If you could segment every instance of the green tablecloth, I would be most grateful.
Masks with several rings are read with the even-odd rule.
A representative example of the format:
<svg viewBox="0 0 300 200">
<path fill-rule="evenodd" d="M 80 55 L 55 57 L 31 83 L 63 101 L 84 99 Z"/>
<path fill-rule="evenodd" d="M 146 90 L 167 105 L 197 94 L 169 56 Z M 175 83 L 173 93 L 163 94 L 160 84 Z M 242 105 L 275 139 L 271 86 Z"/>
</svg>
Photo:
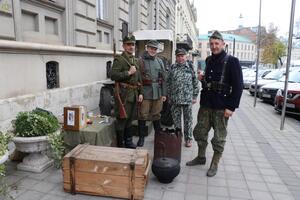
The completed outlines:
<svg viewBox="0 0 300 200">
<path fill-rule="evenodd" d="M 84 128 L 79 131 L 68 131 L 64 130 L 63 133 L 64 142 L 67 148 L 67 150 L 70 150 L 79 144 L 89 143 L 90 145 L 107 146 L 115 146 L 116 142 L 116 138 L 114 124 L 114 120 L 111 119 L 109 123 L 99 123 L 99 122 L 105 119 L 103 118 L 98 117 L 94 117 L 90 119 L 92 119 L 93 123 L 88 125 Z"/>
</svg>

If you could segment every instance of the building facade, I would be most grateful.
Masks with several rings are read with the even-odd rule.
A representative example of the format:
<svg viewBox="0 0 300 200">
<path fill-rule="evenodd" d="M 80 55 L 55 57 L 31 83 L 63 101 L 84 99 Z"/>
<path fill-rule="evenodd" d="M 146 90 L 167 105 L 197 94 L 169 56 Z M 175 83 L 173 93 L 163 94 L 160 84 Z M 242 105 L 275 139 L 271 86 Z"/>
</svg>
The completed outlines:
<svg viewBox="0 0 300 200">
<path fill-rule="evenodd" d="M 232 55 L 236 57 L 240 60 L 241 65 L 245 65 L 250 66 L 254 64 L 256 56 L 256 46 L 254 42 L 247 38 L 242 36 L 224 33 L 222 33 L 224 39 L 225 45 L 225 50 L 229 53 L 227 54 Z M 199 60 L 202 70 L 205 66 L 205 61 L 206 57 L 210 55 L 209 36 L 212 34 L 204 34 L 199 36 L 199 40 L 198 47 L 200 54 L 200 58 Z"/>
<path fill-rule="evenodd" d="M 197 11 L 194 5 L 194 2 L 191 3 L 189 0 L 177 0 L 176 11 L 176 39 L 177 47 L 183 47 L 192 51 L 195 51 L 197 48 L 198 38 L 199 32 L 196 26 L 197 18 Z"/>
<path fill-rule="evenodd" d="M 0 7 L 0 59 L 0 130 L 5 130 L 10 128 L 11 121 L 18 112 L 32 109 L 39 107 L 52 111 L 55 115 L 61 115 L 64 106 L 74 104 L 86 105 L 89 111 L 98 108 L 101 85 L 101 80 L 106 79 L 106 68 L 112 64 L 114 49 L 120 52 L 122 38 L 125 34 L 129 34 L 136 30 L 147 29 L 169 29 L 175 31 L 175 0 L 51 0 L 0 0 Z"/>
</svg>

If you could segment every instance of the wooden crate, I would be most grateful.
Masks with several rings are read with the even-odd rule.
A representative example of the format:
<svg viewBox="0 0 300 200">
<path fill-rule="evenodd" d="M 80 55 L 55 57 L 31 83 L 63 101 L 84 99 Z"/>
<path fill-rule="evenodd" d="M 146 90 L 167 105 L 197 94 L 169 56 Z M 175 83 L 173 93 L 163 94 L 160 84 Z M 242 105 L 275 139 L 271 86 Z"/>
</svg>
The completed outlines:
<svg viewBox="0 0 300 200">
<path fill-rule="evenodd" d="M 103 196 L 106 196 L 129 199 L 143 199 L 145 187 L 148 179 L 149 169 L 151 165 L 148 152 L 147 150 L 137 149 L 130 149 L 109 147 L 95 146 L 85 144 L 76 146 L 73 150 L 66 155 L 63 160 L 63 184 L 64 190 L 73 194 L 79 193 Z"/>
</svg>

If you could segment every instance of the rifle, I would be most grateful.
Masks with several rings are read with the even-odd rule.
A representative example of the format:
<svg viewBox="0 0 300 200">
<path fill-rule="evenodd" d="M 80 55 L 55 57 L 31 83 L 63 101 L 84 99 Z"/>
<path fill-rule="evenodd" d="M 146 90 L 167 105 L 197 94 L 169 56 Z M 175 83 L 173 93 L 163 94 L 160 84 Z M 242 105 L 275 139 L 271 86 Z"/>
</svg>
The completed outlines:
<svg viewBox="0 0 300 200">
<path fill-rule="evenodd" d="M 115 102 L 119 104 L 119 118 L 121 119 L 125 119 L 127 118 L 127 114 L 123 103 L 120 97 L 120 86 L 119 82 L 116 82 L 115 85 L 115 95 L 117 102 Z"/>
</svg>

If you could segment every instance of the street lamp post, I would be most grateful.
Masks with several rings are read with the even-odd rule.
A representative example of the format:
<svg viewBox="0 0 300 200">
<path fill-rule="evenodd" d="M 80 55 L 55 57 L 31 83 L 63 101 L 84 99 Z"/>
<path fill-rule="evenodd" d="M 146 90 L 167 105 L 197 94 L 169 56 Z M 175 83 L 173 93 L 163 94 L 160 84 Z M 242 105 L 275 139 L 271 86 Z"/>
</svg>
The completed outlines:
<svg viewBox="0 0 300 200">
<path fill-rule="evenodd" d="M 256 71 L 255 84 L 254 101 L 254 105 L 252 106 L 256 107 L 257 95 L 257 89 L 258 73 L 259 60 L 260 54 L 260 45 L 261 41 L 260 43 L 261 37 L 261 8 L 262 0 L 260 0 L 259 9 L 259 24 L 258 29 L 257 46 L 257 52 L 256 67 Z"/>
<path fill-rule="evenodd" d="M 291 10 L 290 23 L 289 31 L 288 48 L 287 63 L 285 80 L 284 91 L 284 99 L 282 109 L 281 117 L 281 121 L 280 130 L 283 130 L 284 126 L 285 117 L 286 107 L 286 103 L 288 86 L 289 72 L 291 56 L 292 44 L 293 31 L 294 21 L 295 8 L 296 0 L 292 0 Z"/>
</svg>

